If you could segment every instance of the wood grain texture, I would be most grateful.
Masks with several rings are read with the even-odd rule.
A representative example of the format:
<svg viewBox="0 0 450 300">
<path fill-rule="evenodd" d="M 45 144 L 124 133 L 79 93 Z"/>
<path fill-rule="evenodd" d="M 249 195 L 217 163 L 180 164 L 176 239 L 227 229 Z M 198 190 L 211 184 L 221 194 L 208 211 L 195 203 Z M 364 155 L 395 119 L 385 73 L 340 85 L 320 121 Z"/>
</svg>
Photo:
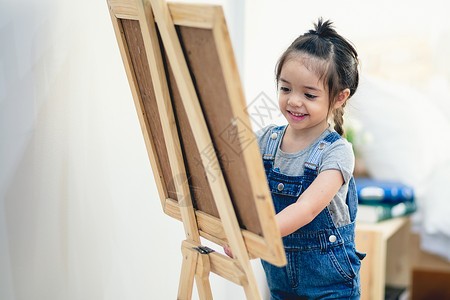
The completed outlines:
<svg viewBox="0 0 450 300">
<path fill-rule="evenodd" d="M 132 0 L 108 0 L 108 3 L 110 7 L 116 17 L 122 19 L 138 19 L 139 11 L 138 13 L 138 8 L 136 4 L 136 1 Z"/>
<path fill-rule="evenodd" d="M 192 4 L 192 3 L 187 4 L 181 3 L 167 3 L 171 14 L 172 19 L 175 25 L 179 25 L 180 22 L 185 26 L 193 27 L 198 28 L 213 28 L 216 22 L 217 13 L 221 8 L 215 5 Z"/>
<path fill-rule="evenodd" d="M 150 127 L 151 137 L 153 141 L 162 173 L 163 180 L 166 184 L 167 192 L 170 198 L 177 200 L 178 198 L 174 184 L 173 175 L 170 168 L 168 154 L 164 138 L 164 134 L 161 125 L 160 117 L 157 107 L 154 89 L 153 90 L 152 80 L 141 32 L 139 21 L 123 19 L 121 21 L 126 41 L 130 55 L 141 98 L 143 103 L 146 118 Z"/>
<path fill-rule="evenodd" d="M 242 140 L 236 125 L 240 120 L 236 118 L 232 110 L 216 47 L 212 30 L 185 26 L 178 26 L 178 33 L 191 74 L 213 143 L 208 147 L 200 150 L 200 155 L 207 156 L 213 153 L 218 157 L 220 165 L 208 165 L 206 170 L 216 168 L 222 169 L 240 226 L 262 236 L 261 226 L 254 201 L 249 200 L 255 198 L 253 194 L 246 170 L 246 162 L 242 154 L 249 143 L 256 143 L 254 138 Z M 197 199 L 197 203 L 201 208 L 203 199 Z"/>
<path fill-rule="evenodd" d="M 178 131 L 180 135 L 180 139 L 183 150 L 183 155 L 187 169 L 187 175 L 191 192 L 191 194 L 195 208 L 218 218 L 219 218 L 219 214 L 215 204 L 211 189 L 206 178 L 206 172 L 201 161 L 201 151 L 195 142 L 194 134 L 189 123 L 189 117 L 186 113 L 178 90 L 172 69 L 164 51 L 164 59 L 168 83 L 174 110 L 176 116 Z M 161 42 L 161 50 L 163 46 Z"/>
</svg>

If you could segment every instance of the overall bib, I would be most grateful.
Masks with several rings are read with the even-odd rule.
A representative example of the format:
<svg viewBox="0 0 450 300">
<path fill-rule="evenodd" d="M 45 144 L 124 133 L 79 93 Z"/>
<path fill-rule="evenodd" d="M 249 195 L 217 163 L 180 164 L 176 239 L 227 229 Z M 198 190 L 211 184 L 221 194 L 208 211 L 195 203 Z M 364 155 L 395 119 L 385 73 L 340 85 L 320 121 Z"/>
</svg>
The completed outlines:
<svg viewBox="0 0 450 300">
<path fill-rule="evenodd" d="M 357 208 L 357 200 L 356 187 L 352 176 L 349 184 L 346 202 L 348 206 L 351 224 L 339 227 L 335 226 L 329 211 L 327 207 L 319 213 L 314 220 L 283 239 L 288 264 L 281 268 L 262 261 L 271 294 L 271 299 L 360 299 L 360 286 L 359 271 L 361 264 L 360 260 L 366 255 L 355 251 L 355 220 Z M 326 148 L 341 137 L 337 132 L 331 133 L 318 143 L 305 163 L 303 176 L 288 176 L 273 168 L 275 155 L 284 130 L 285 126 L 272 128 L 263 157 L 264 165 L 276 212 L 276 214 L 289 205 L 296 202 L 302 192 L 308 188 L 318 173 L 320 157 Z"/>
</svg>

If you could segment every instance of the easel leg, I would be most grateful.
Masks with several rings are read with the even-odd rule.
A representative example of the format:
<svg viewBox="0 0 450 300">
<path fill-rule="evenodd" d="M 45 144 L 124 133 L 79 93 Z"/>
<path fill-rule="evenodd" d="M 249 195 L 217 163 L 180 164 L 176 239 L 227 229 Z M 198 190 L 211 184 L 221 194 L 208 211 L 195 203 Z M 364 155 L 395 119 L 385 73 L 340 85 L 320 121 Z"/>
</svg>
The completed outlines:
<svg viewBox="0 0 450 300">
<path fill-rule="evenodd" d="M 212 299 L 212 295 L 209 278 L 210 270 L 210 263 L 209 258 L 207 254 L 198 254 L 197 266 L 195 278 L 199 296 L 199 298 L 203 300 L 207 300 Z"/>
<path fill-rule="evenodd" d="M 194 277 L 199 254 L 187 248 L 182 247 L 183 260 L 181 272 L 177 299 L 182 300 L 190 300 L 192 296 L 193 285 L 194 281 Z"/>
<path fill-rule="evenodd" d="M 261 299 L 261 296 L 257 286 L 255 282 L 251 284 L 247 282 L 247 283 L 243 285 L 244 290 L 247 299 Z"/>
<path fill-rule="evenodd" d="M 186 241 L 184 241 L 182 245 L 183 263 L 181 273 L 178 294 L 178 299 L 183 300 L 191 300 L 194 280 L 195 278 L 200 300 L 208 300 L 212 299 L 212 294 L 209 280 L 210 268 L 210 262 L 208 254 L 202 254 L 195 248 Z"/>
</svg>

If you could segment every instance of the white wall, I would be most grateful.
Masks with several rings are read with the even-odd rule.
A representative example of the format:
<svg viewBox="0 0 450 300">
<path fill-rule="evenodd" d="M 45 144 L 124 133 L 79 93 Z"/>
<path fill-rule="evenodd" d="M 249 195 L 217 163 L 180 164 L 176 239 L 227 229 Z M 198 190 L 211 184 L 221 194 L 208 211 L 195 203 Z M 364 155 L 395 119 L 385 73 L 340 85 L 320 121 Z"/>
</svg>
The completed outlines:
<svg viewBox="0 0 450 300">
<path fill-rule="evenodd" d="M 185 237 L 181 223 L 163 214 L 156 189 L 137 117 L 109 15 L 106 1 L 2 0 L 0 4 L 0 300 L 119 299 L 172 299 L 176 298 L 181 262 L 180 244 Z M 240 298 L 244 294 L 240 287 L 230 287 L 221 280 L 213 279 L 213 290 L 218 299 Z M 225 2 L 227 15 L 242 5 L 237 1 Z M 230 14 L 229 25 L 242 23 L 242 19 Z M 240 31 L 235 28 L 239 40 Z"/>
</svg>

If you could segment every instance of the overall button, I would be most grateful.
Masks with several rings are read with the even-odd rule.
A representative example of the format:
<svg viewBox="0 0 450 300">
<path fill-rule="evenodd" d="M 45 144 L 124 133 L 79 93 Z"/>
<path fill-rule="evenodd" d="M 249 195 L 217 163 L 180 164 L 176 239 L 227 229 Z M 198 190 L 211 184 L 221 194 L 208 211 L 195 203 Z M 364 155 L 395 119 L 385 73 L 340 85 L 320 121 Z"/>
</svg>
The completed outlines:
<svg viewBox="0 0 450 300">
<path fill-rule="evenodd" d="M 283 183 L 279 183 L 277 187 L 277 189 L 281 192 L 284 188 L 284 184 Z"/>
<path fill-rule="evenodd" d="M 319 144 L 318 149 L 322 150 L 325 146 L 325 145 L 323 142 Z"/>
<path fill-rule="evenodd" d="M 276 133 L 272 133 L 271 138 L 272 139 L 274 140 L 277 139 L 278 134 Z"/>
<path fill-rule="evenodd" d="M 330 235 L 329 237 L 329 241 L 332 243 L 334 243 L 337 239 L 335 235 Z"/>
</svg>

